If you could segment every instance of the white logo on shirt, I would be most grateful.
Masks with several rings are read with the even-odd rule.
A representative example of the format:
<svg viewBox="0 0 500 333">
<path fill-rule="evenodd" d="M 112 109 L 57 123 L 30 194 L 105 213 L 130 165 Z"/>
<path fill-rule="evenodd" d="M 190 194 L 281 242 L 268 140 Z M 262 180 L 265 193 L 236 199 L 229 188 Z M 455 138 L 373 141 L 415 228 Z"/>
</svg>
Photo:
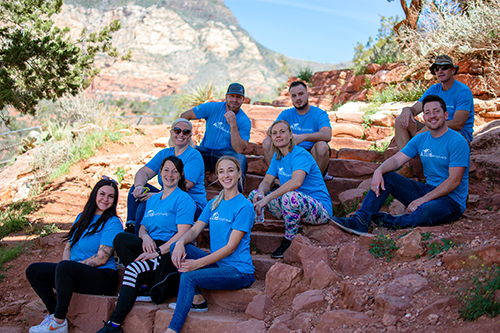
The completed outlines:
<svg viewBox="0 0 500 333">
<path fill-rule="evenodd" d="M 296 123 L 292 125 L 291 126 L 292 131 L 301 132 L 313 132 L 313 129 L 311 128 L 301 128 L 299 123 Z"/>
<path fill-rule="evenodd" d="M 283 167 L 279 168 L 278 169 L 278 174 L 283 176 L 286 177 L 291 177 L 291 175 L 286 173 Z"/>
<path fill-rule="evenodd" d="M 163 216 L 168 216 L 168 212 L 156 212 L 156 214 L 154 210 L 150 210 L 143 216 L 146 217 Z"/>
<path fill-rule="evenodd" d="M 210 219 L 213 220 L 222 221 L 226 222 L 231 223 L 232 221 L 228 219 L 220 217 L 218 212 L 214 212 L 211 217 Z"/>
<path fill-rule="evenodd" d="M 220 130 L 221 130 L 226 133 L 230 134 L 230 131 L 225 128 L 224 127 L 224 123 L 222 122 L 217 122 L 219 123 L 214 123 L 213 126 Z"/>
<path fill-rule="evenodd" d="M 434 158 L 447 160 L 448 158 L 449 157 L 445 156 L 434 155 L 430 149 L 424 149 L 420 154 L 421 157 L 430 158 Z"/>
</svg>

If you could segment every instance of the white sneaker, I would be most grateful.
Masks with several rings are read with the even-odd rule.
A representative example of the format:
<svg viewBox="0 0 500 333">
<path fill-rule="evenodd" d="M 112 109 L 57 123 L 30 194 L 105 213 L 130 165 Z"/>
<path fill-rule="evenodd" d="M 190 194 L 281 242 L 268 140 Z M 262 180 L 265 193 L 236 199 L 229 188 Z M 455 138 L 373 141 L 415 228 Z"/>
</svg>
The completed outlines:
<svg viewBox="0 0 500 333">
<path fill-rule="evenodd" d="M 150 296 L 137 296 L 136 299 L 137 302 L 152 302 L 152 300 Z"/>
<path fill-rule="evenodd" d="M 29 333 L 50 333 L 54 332 L 59 333 L 68 333 L 68 324 L 66 318 L 63 323 L 64 324 L 58 324 L 55 320 L 53 316 L 54 315 L 47 315 L 44 319 L 41 324 L 34 326 L 29 329 Z"/>
</svg>

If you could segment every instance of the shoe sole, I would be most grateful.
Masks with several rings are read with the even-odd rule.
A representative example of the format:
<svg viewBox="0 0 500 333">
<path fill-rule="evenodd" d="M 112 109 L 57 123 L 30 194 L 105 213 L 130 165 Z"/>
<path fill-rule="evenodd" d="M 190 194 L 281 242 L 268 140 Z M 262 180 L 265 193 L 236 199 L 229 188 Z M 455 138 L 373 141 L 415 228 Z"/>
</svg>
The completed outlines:
<svg viewBox="0 0 500 333">
<path fill-rule="evenodd" d="M 285 256 L 281 255 L 279 256 L 273 255 L 272 254 L 270 255 L 272 259 L 281 259 Z"/>
<path fill-rule="evenodd" d="M 206 308 L 193 308 L 191 307 L 189 311 L 192 312 L 203 313 L 208 311 L 208 307 Z M 171 304 L 170 304 L 167 306 L 171 309 L 175 310 L 176 306 Z"/>
<path fill-rule="evenodd" d="M 359 236 L 364 235 L 369 233 L 367 232 L 362 232 L 346 227 L 343 225 L 337 222 L 333 219 L 331 221 L 338 227 L 343 230 L 349 233 Z"/>
<path fill-rule="evenodd" d="M 137 302 L 152 302 L 152 300 L 150 296 L 138 296 L 136 299 Z"/>
</svg>

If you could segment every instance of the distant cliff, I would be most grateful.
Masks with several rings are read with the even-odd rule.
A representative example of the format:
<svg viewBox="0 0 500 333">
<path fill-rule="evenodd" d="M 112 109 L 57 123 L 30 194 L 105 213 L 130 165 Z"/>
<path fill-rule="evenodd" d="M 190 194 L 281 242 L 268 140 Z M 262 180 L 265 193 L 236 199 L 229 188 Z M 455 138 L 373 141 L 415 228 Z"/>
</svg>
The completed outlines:
<svg viewBox="0 0 500 333">
<path fill-rule="evenodd" d="M 116 19 L 122 21 L 122 29 L 114 35 L 113 40 L 119 51 L 131 49 L 133 58 L 127 61 L 115 60 L 103 56 L 98 59 L 98 65 L 103 69 L 91 88 L 97 93 L 117 97 L 124 96 L 129 98 L 154 99 L 212 81 L 217 86 L 225 86 L 232 81 L 238 81 L 245 85 L 251 95 L 265 94 L 287 79 L 289 73 L 284 73 L 284 61 L 291 68 L 310 66 L 314 70 L 332 69 L 333 65 L 315 63 L 287 58 L 267 49 L 258 43 L 244 30 L 222 0 L 138 0 L 134 1 L 120 0 L 65 0 L 63 11 L 54 18 L 57 25 L 70 27 L 75 38 L 84 27 L 89 31 L 93 31 Z"/>
</svg>

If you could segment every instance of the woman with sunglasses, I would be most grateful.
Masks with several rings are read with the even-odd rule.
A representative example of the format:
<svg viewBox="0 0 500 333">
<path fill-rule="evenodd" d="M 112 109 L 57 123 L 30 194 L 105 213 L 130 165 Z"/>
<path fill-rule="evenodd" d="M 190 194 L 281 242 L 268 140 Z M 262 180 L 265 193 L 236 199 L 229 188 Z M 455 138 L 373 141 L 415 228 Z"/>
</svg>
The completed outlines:
<svg viewBox="0 0 500 333">
<path fill-rule="evenodd" d="M 141 221 L 145 211 L 145 202 L 155 193 L 161 190 L 147 183 L 150 179 L 159 174 L 161 162 L 168 156 L 174 156 L 178 157 L 183 161 L 187 192 L 193 199 L 197 206 L 195 216 L 195 220 L 200 214 L 207 202 L 204 182 L 205 172 L 203 159 L 200 153 L 194 148 L 194 144 L 191 138 L 192 134 L 192 125 L 190 121 L 183 118 L 179 118 L 173 123 L 170 131 L 169 148 L 164 149 L 159 152 L 144 166 L 135 174 L 134 185 L 130 189 L 127 201 L 127 228 L 135 224 L 135 232 L 137 236 L 140 229 Z M 158 180 L 163 189 L 161 177 Z"/>
<path fill-rule="evenodd" d="M 309 224 L 322 224 L 330 222 L 333 211 L 332 202 L 319 167 L 311 154 L 304 149 L 296 145 L 289 123 L 283 120 L 274 121 L 267 133 L 271 137 L 273 154 L 270 165 L 263 180 L 257 189 L 251 192 L 248 199 L 253 201 L 256 212 L 261 212 L 264 207 L 272 214 L 279 219 L 283 218 L 285 223 L 285 236 L 282 240 L 280 246 L 271 254 L 271 258 L 282 258 L 284 253 L 291 244 L 298 231 L 299 222 L 302 221 Z M 282 185 L 274 191 L 270 191 L 276 177 Z"/>
<path fill-rule="evenodd" d="M 199 294 L 199 288 L 214 290 L 232 290 L 250 287 L 255 280 L 254 269 L 250 252 L 250 233 L 253 225 L 254 213 L 252 204 L 238 191 L 238 184 L 241 180 L 242 174 L 238 160 L 231 156 L 222 156 L 216 164 L 216 172 L 223 189 L 219 195 L 210 201 L 193 227 L 171 247 L 172 261 L 181 273 L 177 303 L 172 303 L 168 306 L 175 309 L 172 319 L 166 332 L 180 332 L 190 310 L 206 309 L 206 301 L 201 304 L 193 304 L 195 294 Z M 209 226 L 210 246 L 210 255 L 191 244 L 206 226 Z"/>
<path fill-rule="evenodd" d="M 170 258 L 170 246 L 189 230 L 193 224 L 196 205 L 194 201 L 185 191 L 185 180 L 183 170 L 183 162 L 175 156 L 168 156 L 162 163 L 160 168 L 163 187 L 163 191 L 154 195 L 147 201 L 146 210 L 138 236 L 128 233 L 121 233 L 116 238 L 114 244 L 118 256 L 126 267 L 120 292 L 116 307 L 110 319 L 98 333 L 123 332 L 121 325 L 132 308 L 144 284 L 148 284 L 152 286 L 150 291 L 152 300 L 159 305 L 164 299 L 177 293 L 178 273 L 177 280 L 168 280 L 176 275 L 177 271 Z"/>
<path fill-rule="evenodd" d="M 26 270 L 27 279 L 48 310 L 48 314 L 39 325 L 30 328 L 29 333 L 56 332 L 68 332 L 68 325 L 66 317 L 73 292 L 97 295 L 113 295 L 116 290 L 118 279 L 117 269 L 113 254 L 113 241 L 116 235 L 123 232 L 123 226 L 116 212 L 119 192 L 115 181 L 104 176 L 94 187 L 82 212 L 78 215 L 69 232 L 64 238 L 65 246 L 62 259 L 59 263 L 33 263 Z"/>
</svg>

